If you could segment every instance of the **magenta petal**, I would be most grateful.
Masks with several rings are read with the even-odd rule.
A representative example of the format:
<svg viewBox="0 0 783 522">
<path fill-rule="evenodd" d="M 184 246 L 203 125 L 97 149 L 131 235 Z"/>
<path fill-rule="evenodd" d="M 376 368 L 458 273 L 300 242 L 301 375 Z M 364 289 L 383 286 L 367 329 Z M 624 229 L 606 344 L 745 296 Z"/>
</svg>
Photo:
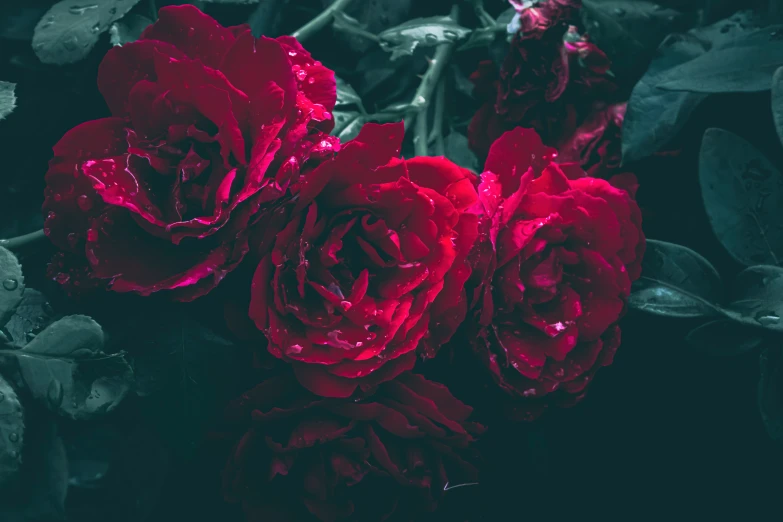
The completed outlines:
<svg viewBox="0 0 783 522">
<path fill-rule="evenodd" d="M 152 202 L 153 195 L 149 190 L 144 180 L 145 174 L 141 168 L 135 168 L 131 163 L 133 156 L 126 155 L 96 160 L 88 160 L 83 163 L 81 169 L 85 176 L 90 179 L 94 189 L 107 204 L 126 208 L 152 224 L 161 227 L 166 226 L 160 211 Z"/>
<path fill-rule="evenodd" d="M 53 150 L 55 158 L 53 161 L 67 160 L 71 161 L 117 156 L 127 151 L 127 122 L 121 118 L 104 118 L 83 123 L 70 130 L 54 145 Z"/>
<path fill-rule="evenodd" d="M 532 167 L 535 171 L 539 171 L 554 156 L 555 150 L 545 146 L 536 132 L 531 129 L 519 127 L 505 133 L 492 144 L 484 169 L 497 175 L 503 187 L 503 197 L 507 197 L 512 193 L 518 190 L 521 177 Z"/>
<path fill-rule="evenodd" d="M 251 101 L 260 96 L 266 96 L 268 82 L 273 82 L 284 91 L 284 115 L 292 114 L 296 101 L 297 86 L 295 77 L 286 53 L 281 45 L 274 40 L 264 37 L 256 39 L 247 31 L 240 36 L 225 56 L 221 64 L 220 69 L 231 82 L 235 86 L 246 94 Z"/>
<path fill-rule="evenodd" d="M 157 77 L 153 56 L 157 52 L 165 56 L 177 59 L 185 58 L 185 54 L 169 43 L 153 40 L 139 40 L 120 46 L 114 46 L 107 52 L 99 67 L 97 81 L 99 90 L 103 96 L 110 110 L 114 116 L 124 116 L 128 114 L 130 93 L 137 82 L 144 80 L 154 81 Z"/>
<path fill-rule="evenodd" d="M 199 60 L 208 67 L 218 68 L 227 53 L 236 39 L 232 30 L 222 26 L 214 19 L 193 6 L 187 5 L 162 7 L 159 11 L 157 21 L 145 29 L 139 40 L 157 40 L 171 44 L 191 58 Z"/>
<path fill-rule="evenodd" d="M 312 59 L 312 57 L 293 36 L 280 36 L 275 39 L 284 46 L 292 64 L 299 67 L 299 71 L 304 71 L 297 76 L 300 88 L 311 102 L 322 105 L 329 111 L 333 110 L 337 96 L 334 72 Z"/>
<path fill-rule="evenodd" d="M 94 273 L 98 278 L 112 279 L 111 289 L 118 292 L 135 292 L 145 296 L 161 290 L 181 289 L 198 283 L 202 280 L 209 278 L 215 286 L 224 276 L 230 263 L 231 245 L 222 245 L 209 252 L 200 248 L 190 252 L 165 240 L 156 238 L 146 233 L 126 215 L 115 212 L 94 220 L 93 226 L 88 234 L 86 253 Z"/>
</svg>

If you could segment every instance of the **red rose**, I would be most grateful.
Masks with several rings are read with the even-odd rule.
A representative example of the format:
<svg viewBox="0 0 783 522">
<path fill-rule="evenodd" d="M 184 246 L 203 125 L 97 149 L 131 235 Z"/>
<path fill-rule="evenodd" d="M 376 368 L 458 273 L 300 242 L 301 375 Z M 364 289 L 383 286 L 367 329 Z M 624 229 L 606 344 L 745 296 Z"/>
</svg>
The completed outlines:
<svg viewBox="0 0 783 522">
<path fill-rule="evenodd" d="M 627 191 L 601 179 L 590 178 L 575 164 L 553 164 L 554 150 L 544 146 L 534 130 L 518 128 L 503 135 L 491 148 L 479 188 L 480 238 L 470 259 L 474 269 L 476 314 L 479 332 L 474 348 L 502 390 L 516 398 L 519 411 L 532 415 L 551 403 L 569 403 L 582 398 L 585 387 L 599 367 L 610 364 L 620 340 L 618 323 L 633 281 L 639 277 L 645 244 L 639 208 L 634 200 L 635 178 L 630 174 L 612 180 L 615 184 L 629 187 Z"/>
<path fill-rule="evenodd" d="M 292 362 L 299 381 L 314 393 L 334 397 L 347 397 L 360 385 L 364 387 L 386 380 L 413 366 L 417 351 L 424 357 L 432 356 L 441 344 L 447 341 L 465 317 L 467 306 L 463 286 L 470 273 L 466 258 L 477 235 L 477 217 L 465 211 L 475 203 L 474 174 L 443 158 L 419 157 L 408 160 L 398 160 L 404 132 L 402 124 L 369 124 L 333 158 L 309 173 L 281 221 L 286 226 L 274 239 L 273 249 L 259 264 L 253 278 L 249 316 L 269 340 L 268 350 L 277 357 Z"/>
<path fill-rule="evenodd" d="M 621 143 L 622 131 L 622 125 L 626 110 L 626 103 L 620 103 L 600 109 L 596 107 L 592 113 L 572 135 L 569 139 L 558 145 L 558 162 L 577 162 L 590 176 L 608 179 L 619 171 L 622 157 Z"/>
<path fill-rule="evenodd" d="M 134 292 L 144 295 L 167 289 L 176 299 L 191 300 L 210 291 L 239 263 L 248 250 L 246 229 L 261 208 L 280 197 L 307 158 L 331 155 L 335 140 L 321 137 L 314 127 L 329 131 L 337 90 L 332 72 L 313 60 L 293 38 L 254 38 L 248 26 L 224 27 L 191 5 L 161 8 L 158 21 L 146 29 L 138 41 L 109 50 L 99 68 L 98 86 L 114 116 L 85 123 L 71 130 L 56 144 L 46 177 L 44 233 L 63 251 L 52 265 L 56 281 L 69 286 L 104 285 L 117 292 Z"/>
<path fill-rule="evenodd" d="M 453 397 L 446 387 L 410 373 L 405 373 L 383 384 L 371 395 L 354 400 L 322 398 L 305 392 L 289 374 L 267 379 L 229 406 L 228 417 L 244 434 L 236 445 L 224 473 L 224 489 L 227 500 L 242 503 L 248 522 L 316 521 L 375 522 L 383 520 L 411 520 L 413 516 L 434 509 L 447 486 L 476 482 L 477 476 L 469 446 L 484 427 L 467 421 L 472 409 Z"/>
<path fill-rule="evenodd" d="M 473 118 L 468 129 L 468 136 L 471 148 L 479 155 L 486 156 L 491 145 L 504 132 L 518 126 L 534 128 L 548 145 L 555 146 L 569 138 L 584 119 L 589 117 L 597 100 L 604 103 L 613 97 L 616 86 L 607 73 L 611 64 L 605 54 L 583 36 L 579 36 L 572 24 L 578 21 L 579 0 L 545 0 L 533 7 L 519 4 L 520 29 L 513 39 L 505 59 L 499 72 L 492 62 L 482 62 L 471 78 L 476 86 L 474 96 L 485 102 Z"/>
</svg>

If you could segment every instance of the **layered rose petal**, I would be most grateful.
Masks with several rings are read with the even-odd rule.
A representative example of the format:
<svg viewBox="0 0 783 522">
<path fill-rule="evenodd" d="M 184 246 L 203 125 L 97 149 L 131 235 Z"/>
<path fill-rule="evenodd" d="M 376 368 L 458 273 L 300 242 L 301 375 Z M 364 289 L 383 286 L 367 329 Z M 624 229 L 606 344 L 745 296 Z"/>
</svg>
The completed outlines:
<svg viewBox="0 0 783 522">
<path fill-rule="evenodd" d="M 513 415 L 533 417 L 550 404 L 572 403 L 582 397 L 585 387 L 599 366 L 608 365 L 619 343 L 619 330 L 615 325 L 623 313 L 633 280 L 637 279 L 644 245 L 639 208 L 633 198 L 635 178 L 619 177 L 615 184 L 586 176 L 573 165 L 554 165 L 537 135 L 528 129 L 516 129 L 503 135 L 491 148 L 479 188 L 480 204 L 472 206 L 482 233 L 469 259 L 473 273 L 470 282 L 474 306 L 475 350 L 502 390 L 517 399 Z"/>
<path fill-rule="evenodd" d="M 372 522 L 390 519 L 406 520 L 421 513 L 434 510 L 447 485 L 476 481 L 475 455 L 470 446 L 484 428 L 468 421 L 472 410 L 451 395 L 447 388 L 415 374 L 405 373 L 354 400 L 324 399 L 301 389 L 288 372 L 269 378 L 231 403 L 227 409 L 228 424 L 235 432 L 237 441 L 223 473 L 226 500 L 241 503 L 248 521 L 285 521 L 294 520 Z"/>
<path fill-rule="evenodd" d="M 467 257 L 478 235 L 478 219 L 467 211 L 478 201 L 472 173 L 442 158 L 417 158 L 405 161 L 398 159 L 403 135 L 402 124 L 368 125 L 331 160 L 326 162 L 305 176 L 284 228 L 278 233 L 271 251 L 259 264 L 253 278 L 249 316 L 269 340 L 268 350 L 277 357 L 292 362 L 302 384 L 315 393 L 333 397 L 348 397 L 359 387 L 366 389 L 411 368 L 417 353 L 429 358 L 448 340 L 465 317 L 468 301 L 463 287 L 471 272 Z"/>
<path fill-rule="evenodd" d="M 302 113 L 301 106 L 324 103 L 333 108 L 334 76 L 320 64 L 311 64 L 314 81 L 299 82 L 296 72 L 302 69 L 291 50 L 307 54 L 291 37 L 281 41 L 253 37 L 247 25 L 228 29 L 191 5 L 162 8 L 156 23 L 147 28 L 139 40 L 110 50 L 99 68 L 98 85 L 114 117 L 83 124 L 66 134 L 54 148 L 54 159 L 50 162 L 44 206 L 47 234 L 58 247 L 71 253 L 51 265 L 62 270 L 53 276 L 61 281 L 72 272 L 65 261 L 89 268 L 87 277 L 104 282 L 100 285 L 119 292 L 135 292 L 143 295 L 166 290 L 176 299 L 193 299 L 211 290 L 248 252 L 249 229 L 268 215 L 275 215 L 276 203 L 298 184 L 304 169 L 310 170 L 339 151 L 339 142 L 313 127 L 332 118 L 329 114 Z"/>
</svg>

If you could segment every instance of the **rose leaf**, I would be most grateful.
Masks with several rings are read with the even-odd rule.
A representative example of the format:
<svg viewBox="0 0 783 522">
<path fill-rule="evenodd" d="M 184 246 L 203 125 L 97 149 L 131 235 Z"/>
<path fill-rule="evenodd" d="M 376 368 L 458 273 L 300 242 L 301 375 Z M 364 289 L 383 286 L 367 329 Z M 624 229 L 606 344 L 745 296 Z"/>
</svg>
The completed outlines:
<svg viewBox="0 0 783 522">
<path fill-rule="evenodd" d="M 333 113 L 335 124 L 332 134 L 338 137 L 344 143 L 356 137 L 364 124 L 368 121 L 361 113 L 354 111 L 335 110 Z"/>
<path fill-rule="evenodd" d="M 731 356 L 740 355 L 759 347 L 763 341 L 763 337 L 758 335 L 747 327 L 728 319 L 718 319 L 704 324 L 690 331 L 685 339 L 698 351 L 711 356 Z"/>
<path fill-rule="evenodd" d="M 750 143 L 726 130 L 711 128 L 706 131 L 701 145 L 699 165 L 699 177 L 705 208 L 715 234 L 731 255 L 739 262 L 747 266 L 758 264 L 779 265 L 783 259 L 783 225 L 779 211 L 783 206 L 783 179 L 780 172 Z"/>
<path fill-rule="evenodd" d="M 21 449 L 23 444 L 24 426 L 23 409 L 15 391 L 7 381 L 0 374 L 0 487 L 4 486 L 17 477 L 21 463 Z"/>
<path fill-rule="evenodd" d="M 31 288 L 26 288 L 21 301 L 14 314 L 6 324 L 4 331 L 11 342 L 20 347 L 25 345 L 30 340 L 53 320 L 54 313 L 45 296 L 40 292 Z"/>
<path fill-rule="evenodd" d="M 670 8 L 660 6 L 656 2 L 633 0 L 584 0 L 581 12 L 584 25 L 592 41 L 606 53 L 612 61 L 612 71 L 620 77 L 627 79 L 629 83 L 635 83 L 641 75 L 664 37 L 673 32 L 683 31 L 692 26 L 693 17 Z"/>
<path fill-rule="evenodd" d="M 778 68 L 773 77 L 771 91 L 772 114 L 779 139 L 783 144 L 783 67 Z"/>
<path fill-rule="evenodd" d="M 783 354 L 779 347 L 770 347 L 763 351 L 760 357 L 760 367 L 761 371 L 758 389 L 758 401 L 760 412 L 765 428 L 772 439 L 779 442 L 783 441 Z"/>
<path fill-rule="evenodd" d="M 190 455 L 202 440 L 206 430 L 220 412 L 223 405 L 242 390 L 235 390 L 238 376 L 242 370 L 236 362 L 232 343 L 224 339 L 194 320 L 185 317 L 175 318 L 154 326 L 150 325 L 143 339 L 134 339 L 132 343 L 143 346 L 143 351 L 136 354 L 133 361 L 136 377 L 136 393 L 145 398 L 147 415 L 151 417 L 151 422 L 158 427 L 171 450 L 183 456 Z"/>
<path fill-rule="evenodd" d="M 22 300 L 24 289 L 24 278 L 22 274 L 22 268 L 15 255 L 4 247 L 0 246 L 0 287 L 0 326 L 5 325 L 12 317 Z"/>
<path fill-rule="evenodd" d="M 418 18 L 407 21 L 395 27 L 385 30 L 378 35 L 381 47 L 386 51 L 392 53 L 391 57 L 392 61 L 404 55 L 412 55 L 417 47 L 430 47 L 445 43 L 451 43 L 462 39 L 470 34 L 471 30 L 459 25 L 449 16 L 438 16 L 426 18 Z"/>
<path fill-rule="evenodd" d="M 89 2 L 78 0 L 62 0 L 52 6 L 36 25 L 32 42 L 33 49 L 41 62 L 51 64 L 63 64 L 76 62 L 86 56 L 98 40 L 100 34 L 109 29 L 112 23 L 124 16 L 140 0 L 93 0 Z"/>
<path fill-rule="evenodd" d="M 55 412 L 73 419 L 85 419 L 111 411 L 122 401 L 129 391 L 132 383 L 133 372 L 123 353 L 109 354 L 104 353 L 104 334 L 102 328 L 92 318 L 73 314 L 51 324 L 21 349 L 6 351 L 5 355 L 13 356 L 17 360 L 23 384 L 27 387 L 32 396 Z"/>
<path fill-rule="evenodd" d="M 363 112 L 364 111 L 361 98 L 351 85 L 340 77 L 336 76 L 335 77 L 337 92 L 337 97 L 335 107 L 335 109 L 358 108 Z"/>
<path fill-rule="evenodd" d="M 19 475 L 18 487 L 7 489 L 0 493 L 0 518 L 3 522 L 32 522 L 45 521 L 56 522 L 65 520 L 65 501 L 68 490 L 68 460 L 62 440 L 58 435 L 56 423 L 43 411 L 33 419 L 28 419 L 28 428 L 22 454 L 23 465 Z"/>
<path fill-rule="evenodd" d="M 10 82 L 0 81 L 0 120 L 2 120 L 10 114 L 14 109 L 16 107 L 15 84 Z"/>
<path fill-rule="evenodd" d="M 635 282 L 628 302 L 631 308 L 656 315 L 680 318 L 708 317 L 722 315 L 720 305 L 723 292 L 720 277 L 714 267 L 699 254 L 683 246 L 656 240 L 648 240 L 640 279 Z"/>
<path fill-rule="evenodd" d="M 629 100 L 623 125 L 622 148 L 623 163 L 627 163 L 643 159 L 659 151 L 677 136 L 701 102 L 707 98 L 708 94 L 683 91 L 670 91 L 659 88 L 661 82 L 673 68 L 689 62 L 702 55 L 710 49 L 729 45 L 746 34 L 752 16 L 748 13 L 739 13 L 731 18 L 709 26 L 694 29 L 685 34 L 671 34 L 662 42 L 646 73 L 634 87 Z"/>
<path fill-rule="evenodd" d="M 690 61 L 668 71 L 660 81 L 659 87 L 666 90 L 705 93 L 759 92 L 770 90 L 774 73 L 783 63 L 783 26 L 770 26 L 747 34 L 744 38 L 737 40 L 734 44 L 714 49 Z"/>
<path fill-rule="evenodd" d="M 453 130 L 444 138 L 446 157 L 461 167 L 466 168 L 475 172 L 480 168 L 478 159 L 474 153 L 469 149 L 467 137 L 463 134 Z"/>
<path fill-rule="evenodd" d="M 777 266 L 759 265 L 748 268 L 741 272 L 732 284 L 731 301 L 727 308 L 735 318 L 747 324 L 783 333 L 783 323 L 780 318 L 783 314 L 783 268 Z"/>
<path fill-rule="evenodd" d="M 129 14 L 111 25 L 109 31 L 110 37 L 110 41 L 113 46 L 120 46 L 138 40 L 144 30 L 153 23 L 150 19 L 140 15 L 134 14 Z"/>
</svg>

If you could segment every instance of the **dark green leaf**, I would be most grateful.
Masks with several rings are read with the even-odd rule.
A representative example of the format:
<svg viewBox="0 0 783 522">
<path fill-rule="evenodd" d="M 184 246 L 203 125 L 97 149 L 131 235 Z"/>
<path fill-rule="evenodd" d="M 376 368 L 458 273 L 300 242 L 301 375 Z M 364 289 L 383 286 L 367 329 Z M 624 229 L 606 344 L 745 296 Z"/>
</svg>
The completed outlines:
<svg viewBox="0 0 783 522">
<path fill-rule="evenodd" d="M 493 43 L 498 35 L 505 33 L 505 28 L 501 26 L 500 29 L 491 26 L 477 29 L 473 31 L 465 42 L 457 49 L 461 51 L 479 47 L 485 47 Z"/>
<path fill-rule="evenodd" d="M 341 11 L 336 11 L 333 16 L 333 27 L 338 30 L 346 30 L 357 29 L 363 31 L 367 30 L 366 24 L 363 24 L 353 17 Z"/>
<path fill-rule="evenodd" d="M 18 346 L 23 346 L 36 334 L 52 321 L 54 313 L 45 296 L 41 293 L 31 288 L 26 288 L 23 294 L 22 299 L 14 314 L 5 326 L 5 331 L 9 336 L 9 340 Z"/>
<path fill-rule="evenodd" d="M 780 172 L 750 143 L 726 130 L 713 128 L 707 130 L 702 141 L 699 164 L 699 176 L 705 207 L 713 229 L 719 240 L 734 258 L 747 266 L 757 264 L 779 264 L 783 257 L 783 220 L 780 213 L 783 208 L 783 179 Z"/>
<path fill-rule="evenodd" d="M 778 346 L 765 349 L 760 356 L 760 366 L 761 372 L 758 390 L 758 402 L 761 416 L 767 432 L 772 439 L 779 442 L 783 442 L 783 354 Z"/>
<path fill-rule="evenodd" d="M 133 378 L 133 371 L 122 353 L 108 355 L 103 352 L 104 338 L 103 330 L 94 320 L 85 316 L 74 315 L 65 317 L 48 326 L 22 349 L 5 352 L 17 359 L 23 381 L 33 397 L 47 405 L 51 410 L 74 419 L 84 419 L 111 411 L 122 401 L 130 389 Z"/>
<path fill-rule="evenodd" d="M 85 57 L 96 43 L 101 33 L 109 29 L 111 24 L 125 15 L 140 0 L 94 0 L 90 1 L 74 0 L 62 0 L 54 5 L 41 19 L 35 29 L 32 43 L 33 49 L 42 63 L 63 64 L 75 62 Z"/>
<path fill-rule="evenodd" d="M 21 301 L 24 290 L 24 278 L 22 274 L 22 269 L 15 255 L 4 247 L 0 247 L 0 326 L 4 325 L 10 320 Z"/>
<path fill-rule="evenodd" d="M 693 60 L 672 69 L 660 80 L 659 88 L 667 90 L 707 93 L 757 92 L 770 90 L 774 73 L 783 63 L 783 30 L 779 27 L 768 27 L 751 33 L 733 45 L 713 49 Z"/>
<path fill-rule="evenodd" d="M 440 44 L 454 42 L 467 36 L 472 31 L 459 25 L 450 16 L 438 16 L 427 18 L 419 18 L 411 20 L 382 32 L 378 35 L 384 50 L 392 52 L 392 60 L 404 55 L 412 55 L 415 49 L 420 46 L 435 46 Z"/>
<path fill-rule="evenodd" d="M 654 53 L 663 39 L 670 33 L 687 30 L 693 23 L 693 17 L 672 9 L 663 7 L 655 2 L 639 0 L 583 0 L 582 16 L 585 28 L 591 39 L 611 58 L 613 72 L 634 82 L 641 76 Z"/>
<path fill-rule="evenodd" d="M 332 134 L 340 138 L 343 143 L 352 139 L 357 135 L 366 121 L 365 117 L 361 113 L 354 111 L 341 111 L 335 110 L 333 113 L 335 124 Z"/>
<path fill-rule="evenodd" d="M 120 46 L 138 40 L 144 30 L 153 23 L 150 19 L 140 15 L 134 14 L 128 14 L 120 20 L 111 25 L 109 31 L 111 44 L 115 46 Z"/>
<path fill-rule="evenodd" d="M 13 111 L 16 106 L 15 85 L 14 83 L 0 81 L 0 121 L 6 117 Z"/>
<path fill-rule="evenodd" d="M 194 320 L 186 318 L 168 318 L 164 323 L 145 332 L 143 341 L 134 341 L 143 352 L 133 359 L 137 380 L 137 394 L 146 397 L 147 409 L 152 421 L 161 431 L 172 450 L 187 457 L 202 439 L 207 428 L 224 405 L 232 396 L 239 370 L 236 366 L 235 352 L 231 343 L 215 334 Z"/>
<path fill-rule="evenodd" d="M 722 299 L 722 285 L 719 275 L 713 266 L 699 254 L 683 246 L 655 240 L 648 240 L 640 279 L 634 283 L 628 305 L 638 310 L 657 315 L 681 318 L 707 317 L 721 315 L 719 304 Z"/>
<path fill-rule="evenodd" d="M 713 356 L 733 356 L 743 354 L 760 346 L 763 341 L 763 337 L 753 330 L 729 319 L 720 319 L 703 324 L 691 331 L 686 338 L 698 351 Z"/>
<path fill-rule="evenodd" d="M 0 374 L 0 489 L 16 478 L 21 464 L 21 450 L 23 445 L 24 427 L 23 409 L 15 391 L 7 381 Z"/>
<path fill-rule="evenodd" d="M 458 165 L 476 172 L 479 168 L 479 162 L 476 156 L 470 149 L 468 145 L 468 141 L 466 136 L 458 132 L 452 130 L 444 139 L 446 153 L 446 157 Z"/>
<path fill-rule="evenodd" d="M 727 309 L 736 314 L 746 323 L 759 326 L 774 331 L 783 332 L 783 323 L 780 318 L 783 314 L 783 268 L 777 266 L 759 265 L 748 268 L 739 274 L 732 285 L 732 300 Z"/>
<path fill-rule="evenodd" d="M 0 490 L 0 519 L 4 522 L 57 522 L 65 520 L 65 501 L 68 490 L 68 462 L 63 443 L 57 432 L 57 427 L 53 420 L 43 415 L 38 415 L 32 421 L 28 419 L 25 444 L 22 450 L 22 458 L 23 464 L 19 479 L 19 488 Z"/>
<path fill-rule="evenodd" d="M 772 113 L 779 139 L 783 144 L 783 67 L 778 68 L 773 77 L 771 92 Z"/>
<path fill-rule="evenodd" d="M 337 90 L 337 100 L 335 105 L 335 109 L 343 109 L 347 107 L 353 107 L 362 108 L 362 101 L 360 96 L 356 92 L 351 85 L 341 78 L 336 76 L 335 79 Z"/>
<path fill-rule="evenodd" d="M 667 91 L 659 88 L 660 81 L 667 76 L 669 70 L 692 60 L 713 48 L 724 46 L 745 35 L 750 21 L 750 13 L 740 13 L 729 20 L 725 20 L 713 25 L 692 30 L 686 34 L 673 34 L 666 38 L 645 74 L 635 86 L 629 100 L 623 126 L 622 146 L 624 163 L 640 160 L 657 152 L 670 142 L 681 130 L 700 103 L 707 98 L 706 94 L 698 93 Z"/>
</svg>

